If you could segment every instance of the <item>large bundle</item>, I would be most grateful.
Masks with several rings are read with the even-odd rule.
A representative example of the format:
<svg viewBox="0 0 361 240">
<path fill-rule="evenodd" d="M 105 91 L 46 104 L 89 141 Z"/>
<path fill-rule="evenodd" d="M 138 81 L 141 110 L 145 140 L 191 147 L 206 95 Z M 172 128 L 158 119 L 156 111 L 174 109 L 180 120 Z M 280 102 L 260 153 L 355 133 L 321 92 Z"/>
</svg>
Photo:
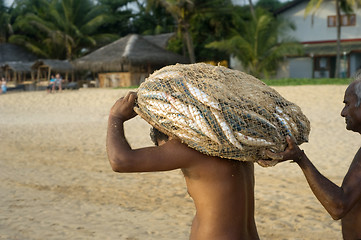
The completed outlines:
<svg viewBox="0 0 361 240">
<path fill-rule="evenodd" d="M 285 135 L 291 135 L 296 139 L 296 143 L 300 144 L 307 141 L 310 129 L 309 121 L 298 106 L 286 100 L 276 91 L 254 77 L 239 71 L 233 70 L 220 66 L 216 66 L 201 63 L 197 64 L 179 64 L 165 67 L 155 72 L 141 84 L 138 90 L 138 101 L 135 110 L 139 115 L 163 133 L 179 139 L 190 147 L 208 155 L 231 159 L 246 161 L 255 161 L 263 158 L 262 154 L 266 148 L 278 153 L 286 148 Z"/>
</svg>

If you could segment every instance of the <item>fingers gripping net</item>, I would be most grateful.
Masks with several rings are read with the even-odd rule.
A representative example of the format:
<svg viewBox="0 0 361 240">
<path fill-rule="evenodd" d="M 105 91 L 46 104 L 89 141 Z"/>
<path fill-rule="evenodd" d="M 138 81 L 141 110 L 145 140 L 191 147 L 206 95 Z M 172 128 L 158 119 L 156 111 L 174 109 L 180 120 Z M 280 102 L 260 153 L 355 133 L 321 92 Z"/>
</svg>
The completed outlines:
<svg viewBox="0 0 361 240">
<path fill-rule="evenodd" d="M 283 151 L 286 146 L 285 135 L 291 135 L 296 139 L 297 145 L 307 141 L 310 130 L 310 123 L 299 107 L 283 98 L 279 93 L 254 77 L 245 73 L 220 66 L 215 66 L 202 63 L 185 65 L 179 64 L 165 67 L 155 72 L 141 84 L 138 90 L 138 100 L 135 110 L 138 114 L 156 128 L 168 135 L 179 139 L 190 147 L 208 155 L 243 161 L 254 161 L 262 159 L 262 153 L 266 148 L 278 152 Z"/>
</svg>

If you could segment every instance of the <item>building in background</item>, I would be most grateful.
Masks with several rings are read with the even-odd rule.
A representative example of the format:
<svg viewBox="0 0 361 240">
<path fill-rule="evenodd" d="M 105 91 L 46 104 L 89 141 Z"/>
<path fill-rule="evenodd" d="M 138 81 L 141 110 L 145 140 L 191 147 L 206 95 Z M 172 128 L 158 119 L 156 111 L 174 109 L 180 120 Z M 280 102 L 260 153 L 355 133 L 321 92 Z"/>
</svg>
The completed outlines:
<svg viewBox="0 0 361 240">
<path fill-rule="evenodd" d="M 325 0 L 320 7 L 316 10 L 314 15 L 310 14 L 305 18 L 305 9 L 309 1 L 307 0 L 297 0 L 288 4 L 276 12 L 277 17 L 281 17 L 293 22 L 297 29 L 290 34 L 304 46 L 304 54 L 301 56 L 288 56 L 285 62 L 278 68 L 277 78 L 331 78 L 335 77 L 337 36 L 336 17 L 336 0 Z M 352 77 L 361 67 L 361 6 L 356 6 L 352 14 L 347 15 L 341 11 L 341 53 L 340 74 L 344 77 Z"/>
</svg>

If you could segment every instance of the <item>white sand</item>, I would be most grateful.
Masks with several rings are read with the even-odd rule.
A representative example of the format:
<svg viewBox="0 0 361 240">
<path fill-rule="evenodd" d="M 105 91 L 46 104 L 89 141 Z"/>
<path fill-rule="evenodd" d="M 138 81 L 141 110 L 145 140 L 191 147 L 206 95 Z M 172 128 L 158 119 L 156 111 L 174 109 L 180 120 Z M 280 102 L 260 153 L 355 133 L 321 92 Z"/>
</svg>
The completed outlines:
<svg viewBox="0 0 361 240">
<path fill-rule="evenodd" d="M 111 171 L 106 155 L 105 141 L 108 112 L 116 99 L 127 92 L 123 90 L 101 89 L 81 89 L 77 91 L 65 91 L 61 93 L 49 94 L 45 92 L 25 92 L 0 95 L 0 239 L 125 239 L 129 240 L 142 239 L 187 239 L 194 212 L 193 204 L 187 193 L 181 171 L 137 174 L 117 174 Z M 308 186 L 301 171 L 296 164 L 283 163 L 271 168 L 262 168 L 256 165 L 256 221 L 261 239 L 341 239 L 341 230 L 339 221 L 333 221 L 313 195 Z M 321 172 L 336 183 L 340 184 L 357 149 L 359 136 L 346 130 L 344 121 L 340 114 L 345 86 L 302 86 L 300 87 L 275 87 L 283 96 L 299 105 L 310 120 L 312 129 L 309 143 L 301 146 Z M 149 138 L 149 125 L 137 117 L 126 123 L 126 134 L 131 145 L 136 148 L 151 145 Z"/>
</svg>

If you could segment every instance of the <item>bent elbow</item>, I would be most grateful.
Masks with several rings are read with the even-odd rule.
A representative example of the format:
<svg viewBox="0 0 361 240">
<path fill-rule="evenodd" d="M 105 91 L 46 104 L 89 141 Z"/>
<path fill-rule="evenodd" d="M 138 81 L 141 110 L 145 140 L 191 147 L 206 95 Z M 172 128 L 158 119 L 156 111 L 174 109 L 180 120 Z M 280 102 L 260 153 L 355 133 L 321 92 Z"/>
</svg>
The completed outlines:
<svg viewBox="0 0 361 240">
<path fill-rule="evenodd" d="M 335 215 L 331 215 L 332 219 L 338 221 L 336 220 L 340 220 L 342 217 Z"/>
<path fill-rule="evenodd" d="M 117 158 L 113 157 L 109 157 L 109 162 L 113 171 L 116 172 L 121 173 L 128 172 L 129 170 L 129 161 L 125 160 L 127 159 L 123 157 Z"/>
<path fill-rule="evenodd" d="M 329 213 L 333 219 L 334 220 L 339 220 L 343 218 L 347 213 L 347 209 L 343 204 L 339 204 L 339 205 L 330 211 L 329 212 Z"/>
<path fill-rule="evenodd" d="M 121 172 L 121 168 L 119 164 L 118 165 L 118 161 L 111 160 L 109 159 L 110 164 L 113 171 L 116 172 Z"/>
<path fill-rule="evenodd" d="M 344 215 L 340 213 L 330 213 L 331 216 L 333 220 L 338 220 L 342 219 Z"/>
</svg>

